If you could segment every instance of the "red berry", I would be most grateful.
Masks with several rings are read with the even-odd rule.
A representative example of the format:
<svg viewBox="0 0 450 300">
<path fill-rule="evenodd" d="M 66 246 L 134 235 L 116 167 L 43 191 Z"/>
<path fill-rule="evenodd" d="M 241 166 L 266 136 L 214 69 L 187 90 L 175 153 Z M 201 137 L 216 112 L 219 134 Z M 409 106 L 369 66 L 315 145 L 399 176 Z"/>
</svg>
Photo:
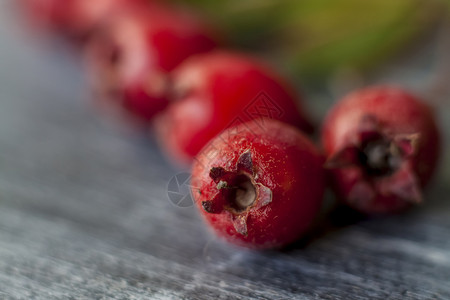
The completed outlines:
<svg viewBox="0 0 450 300">
<path fill-rule="evenodd" d="M 20 0 L 21 3 L 32 22 L 41 27 L 62 33 L 77 39 L 82 39 L 89 35 L 101 22 L 113 14 L 127 6 L 131 3 L 136 3 L 141 0 L 135 0 L 131 1 L 127 0 L 40 0 Z"/>
<path fill-rule="evenodd" d="M 156 123 L 156 128 L 162 144 L 173 158 L 180 163 L 189 163 L 200 150 L 205 145 L 215 136 L 228 127 L 256 118 L 265 117 L 280 120 L 305 130 L 311 131 L 311 125 L 306 119 L 305 115 L 298 105 L 293 88 L 269 68 L 248 56 L 236 53 L 221 51 L 217 51 L 193 57 L 187 60 L 174 71 L 173 81 L 176 99 Z"/>
<path fill-rule="evenodd" d="M 313 144 L 297 129 L 279 121 L 268 119 L 258 119 L 227 129 L 209 143 L 199 154 L 193 165 L 191 184 L 196 205 L 207 222 L 218 235 L 233 243 L 250 248 L 271 248 L 284 246 L 300 237 L 310 226 L 317 214 L 321 205 L 324 188 L 323 158 Z"/>
<path fill-rule="evenodd" d="M 322 137 L 323 146 L 328 157 L 327 165 L 331 168 L 331 175 L 336 194 L 349 205 L 362 212 L 370 214 L 397 212 L 421 201 L 421 189 L 430 179 L 436 166 L 440 150 L 439 132 L 432 113 L 428 106 L 400 88 L 381 86 L 359 90 L 349 95 L 342 100 L 332 109 L 327 117 L 323 126 Z"/>
<path fill-rule="evenodd" d="M 94 88 L 99 94 L 99 98 L 106 107 L 128 112 L 142 121 L 148 122 L 156 114 L 164 109 L 168 104 L 169 72 L 185 59 L 191 55 L 208 51 L 215 47 L 214 35 L 202 21 L 189 12 L 170 6 L 152 2 L 144 6 L 133 6 L 112 18 L 95 34 L 87 46 L 86 53 L 88 67 L 93 80 Z"/>
</svg>

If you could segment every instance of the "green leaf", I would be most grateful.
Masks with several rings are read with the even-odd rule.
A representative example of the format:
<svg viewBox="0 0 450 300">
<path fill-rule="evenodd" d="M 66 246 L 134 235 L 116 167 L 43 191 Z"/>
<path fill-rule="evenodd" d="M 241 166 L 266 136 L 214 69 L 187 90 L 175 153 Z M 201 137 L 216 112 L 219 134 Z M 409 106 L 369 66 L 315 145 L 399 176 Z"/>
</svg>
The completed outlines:
<svg viewBox="0 0 450 300">
<path fill-rule="evenodd" d="M 302 0 L 232 0 L 222 1 L 200 0 L 178 0 L 203 11 L 226 32 L 231 43 L 235 46 L 265 53 L 280 64 L 294 73 L 311 80 L 320 79 L 344 68 L 351 68 L 366 70 L 378 65 L 385 60 L 406 47 L 430 30 L 450 7 L 450 0 Z"/>
</svg>

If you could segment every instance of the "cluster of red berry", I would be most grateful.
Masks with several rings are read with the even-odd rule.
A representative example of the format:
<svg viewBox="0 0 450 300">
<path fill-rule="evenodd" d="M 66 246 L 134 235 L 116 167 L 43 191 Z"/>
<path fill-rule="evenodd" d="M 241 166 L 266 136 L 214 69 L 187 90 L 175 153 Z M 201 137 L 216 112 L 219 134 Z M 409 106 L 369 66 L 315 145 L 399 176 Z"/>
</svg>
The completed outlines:
<svg viewBox="0 0 450 300">
<path fill-rule="evenodd" d="M 325 187 L 329 181 L 339 199 L 359 211 L 370 214 L 399 212 L 421 201 L 421 189 L 430 179 L 437 163 L 440 146 L 438 129 L 430 108 L 413 96 L 399 88 L 384 86 L 367 88 L 348 95 L 332 108 L 322 126 L 322 151 L 317 148 L 304 133 L 311 133 L 312 126 L 304 110 L 299 107 L 294 89 L 266 65 L 244 54 L 219 49 L 218 34 L 200 18 L 187 11 L 163 2 L 140 0 L 23 0 L 24 7 L 41 24 L 64 33 L 84 45 L 91 80 L 99 103 L 106 108 L 146 126 L 153 126 L 164 149 L 173 159 L 182 163 L 192 163 L 192 194 L 198 207 L 205 219 L 219 235 L 234 243 L 252 248 L 271 248 L 286 245 L 305 233 L 319 212 Z"/>
</svg>

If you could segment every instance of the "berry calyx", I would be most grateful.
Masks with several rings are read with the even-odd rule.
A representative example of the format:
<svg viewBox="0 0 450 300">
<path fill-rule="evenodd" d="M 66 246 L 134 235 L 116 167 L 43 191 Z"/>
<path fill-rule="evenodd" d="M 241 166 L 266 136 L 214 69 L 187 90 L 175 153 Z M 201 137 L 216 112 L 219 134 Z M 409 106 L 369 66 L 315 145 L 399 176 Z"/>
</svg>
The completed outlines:
<svg viewBox="0 0 450 300">
<path fill-rule="evenodd" d="M 191 185 L 196 205 L 207 222 L 218 235 L 235 244 L 251 248 L 274 248 L 283 246 L 299 238 L 310 226 L 320 207 L 324 188 L 323 159 L 312 143 L 298 130 L 291 126 L 275 120 L 266 119 L 247 122 L 228 129 L 211 141 L 198 155 L 193 166 Z"/>
<path fill-rule="evenodd" d="M 218 194 L 211 200 L 202 201 L 202 206 L 205 211 L 209 213 L 220 213 L 224 211 L 230 213 L 232 222 L 236 231 L 243 235 L 247 235 L 247 230 L 246 221 L 251 209 L 259 209 L 269 204 L 272 200 L 272 194 L 271 190 L 262 184 L 255 181 L 255 174 L 253 170 L 253 164 L 251 158 L 251 153 L 248 149 L 239 158 L 233 171 L 227 171 L 221 167 L 213 167 L 210 171 L 209 177 L 217 184 Z"/>
<path fill-rule="evenodd" d="M 328 158 L 326 166 L 333 169 L 337 168 L 354 167 L 360 168 L 362 179 L 373 185 L 372 189 L 380 189 L 407 202 L 420 203 L 422 198 L 419 184 L 416 179 L 415 175 L 407 176 L 404 173 L 410 169 L 408 160 L 414 155 L 417 149 L 417 145 L 419 134 L 397 135 L 390 135 L 384 132 L 381 126 L 376 123 L 376 117 L 369 115 L 365 115 L 362 119 L 354 136 L 350 139 L 354 142 Z M 349 194 L 349 201 L 354 202 L 363 201 L 368 195 L 366 194 L 370 188 L 368 185 L 363 188 L 364 183 L 360 181 Z M 383 178 L 388 178 L 388 180 L 383 180 Z"/>
<path fill-rule="evenodd" d="M 326 165 L 331 171 L 334 188 L 339 198 L 354 208 L 368 214 L 395 212 L 402 210 L 422 201 L 422 188 L 429 180 L 435 168 L 439 154 L 439 133 L 430 109 L 424 104 L 411 95 L 399 88 L 387 87 L 374 87 L 357 91 L 346 97 L 331 110 L 323 126 L 322 139 L 327 157 Z"/>
</svg>

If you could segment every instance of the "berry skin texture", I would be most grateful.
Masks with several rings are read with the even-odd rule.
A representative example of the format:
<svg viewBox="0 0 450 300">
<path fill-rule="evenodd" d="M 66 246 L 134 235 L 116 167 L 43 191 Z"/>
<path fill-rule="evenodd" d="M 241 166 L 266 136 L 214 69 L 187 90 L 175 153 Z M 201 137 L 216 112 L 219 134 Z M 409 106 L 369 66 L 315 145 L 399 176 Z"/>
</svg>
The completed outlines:
<svg viewBox="0 0 450 300">
<path fill-rule="evenodd" d="M 440 135 L 431 110 L 427 105 L 401 88 L 386 86 L 376 86 L 353 92 L 335 105 L 328 114 L 322 128 L 322 142 L 327 158 L 326 166 L 330 169 L 332 184 L 338 197 L 350 206 L 366 214 L 375 214 L 396 213 L 422 201 L 421 190 L 430 180 L 435 170 L 440 152 Z"/>
<path fill-rule="evenodd" d="M 97 95 L 97 104 L 103 109 L 111 112 L 121 117 L 125 117 L 146 125 L 150 122 L 155 115 L 165 109 L 169 102 L 170 82 L 170 72 L 185 59 L 192 55 L 209 51 L 216 47 L 215 34 L 201 19 L 189 12 L 165 3 L 153 1 L 142 5 L 131 5 L 104 24 L 90 40 L 86 47 L 86 63 L 93 88 Z"/>
<path fill-rule="evenodd" d="M 191 183 L 191 191 L 197 207 L 206 221 L 218 236 L 222 237 L 234 244 L 249 248 L 260 249 L 279 248 L 296 240 L 309 229 L 321 206 L 324 189 L 324 181 L 323 158 L 315 147 L 304 134 L 294 127 L 278 121 L 269 119 L 258 119 L 229 128 L 210 142 L 199 154 L 193 165 Z"/>
<path fill-rule="evenodd" d="M 189 164 L 200 150 L 204 146 L 215 136 L 227 128 L 231 126 L 257 118 L 264 117 L 280 120 L 308 132 L 312 131 L 311 124 L 297 101 L 295 91 L 286 82 L 268 67 L 245 55 L 221 50 L 193 57 L 187 60 L 174 71 L 173 78 L 175 100 L 156 122 L 156 131 L 162 146 L 172 159 L 181 164 Z"/>
</svg>

